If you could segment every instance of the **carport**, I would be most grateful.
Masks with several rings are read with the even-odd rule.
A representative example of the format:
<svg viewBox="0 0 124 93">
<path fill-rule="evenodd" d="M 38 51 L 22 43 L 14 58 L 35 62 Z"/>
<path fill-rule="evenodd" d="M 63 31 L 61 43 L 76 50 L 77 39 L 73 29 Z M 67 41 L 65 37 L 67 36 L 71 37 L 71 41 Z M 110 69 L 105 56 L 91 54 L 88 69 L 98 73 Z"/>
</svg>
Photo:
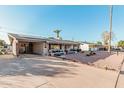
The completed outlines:
<svg viewBox="0 0 124 93">
<path fill-rule="evenodd" d="M 41 54 L 42 55 L 44 51 L 43 52 L 45 43 L 46 40 L 42 38 L 43 39 L 36 37 L 32 37 L 34 36 L 30 37 L 32 36 L 21 35 L 9 33 L 8 35 L 13 49 L 12 50 L 12 51 L 14 55 L 25 54 Z"/>
</svg>

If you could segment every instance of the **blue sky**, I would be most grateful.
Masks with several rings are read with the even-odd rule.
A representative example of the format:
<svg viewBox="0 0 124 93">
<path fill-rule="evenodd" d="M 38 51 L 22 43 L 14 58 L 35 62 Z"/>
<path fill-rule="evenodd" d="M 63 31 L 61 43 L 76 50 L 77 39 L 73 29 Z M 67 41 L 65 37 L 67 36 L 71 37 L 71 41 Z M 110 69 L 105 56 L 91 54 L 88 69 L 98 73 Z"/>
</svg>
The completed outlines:
<svg viewBox="0 0 124 93">
<path fill-rule="evenodd" d="M 62 30 L 61 35 L 64 38 L 62 39 L 67 39 L 72 40 L 72 37 L 74 40 L 83 41 L 88 41 L 93 42 L 97 41 L 102 40 L 101 37 L 102 32 L 106 30 L 109 30 L 109 6 L 87 6 L 83 5 L 77 6 L 79 5 L 74 6 L 68 5 L 70 6 L 48 6 L 42 5 L 40 6 L 0 6 L 0 26 L 8 28 L 6 30 L 8 32 L 9 32 L 25 34 L 40 36 L 45 37 L 53 36 L 54 38 L 55 34 L 54 35 L 53 30 L 57 29 L 61 29 Z M 116 37 L 113 42 L 115 42 L 119 40 L 123 40 L 124 38 L 123 32 L 124 22 L 124 6 L 114 6 L 113 13 L 113 31 L 116 35 Z M 1 37 L 5 39 L 5 34 L 1 33 L 0 34 L 4 37 Z M 5 28 L 4 30 L 0 29 L 3 31 L 5 31 Z"/>
</svg>

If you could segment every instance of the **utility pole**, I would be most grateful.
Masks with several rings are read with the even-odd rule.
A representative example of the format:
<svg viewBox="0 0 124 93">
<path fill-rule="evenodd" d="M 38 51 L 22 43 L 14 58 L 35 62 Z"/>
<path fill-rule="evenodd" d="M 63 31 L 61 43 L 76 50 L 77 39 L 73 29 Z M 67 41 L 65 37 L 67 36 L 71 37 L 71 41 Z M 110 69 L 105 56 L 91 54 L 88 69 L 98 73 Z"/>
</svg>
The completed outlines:
<svg viewBox="0 0 124 93">
<path fill-rule="evenodd" d="M 111 55 L 111 45 L 112 33 L 112 18 L 113 10 L 113 6 L 111 4 L 110 9 L 110 27 L 109 38 L 109 42 L 108 51 Z"/>
</svg>

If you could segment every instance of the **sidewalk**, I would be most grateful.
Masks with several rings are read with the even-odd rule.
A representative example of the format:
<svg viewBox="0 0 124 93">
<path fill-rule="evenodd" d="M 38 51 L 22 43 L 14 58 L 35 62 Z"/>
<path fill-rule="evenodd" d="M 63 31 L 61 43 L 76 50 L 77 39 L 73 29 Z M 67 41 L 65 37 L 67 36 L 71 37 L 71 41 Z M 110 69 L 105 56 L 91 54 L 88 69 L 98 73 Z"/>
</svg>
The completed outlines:
<svg viewBox="0 0 124 93">
<path fill-rule="evenodd" d="M 117 88 L 124 88 L 124 63 L 121 69 L 120 74 L 120 75 L 118 79 Z"/>
</svg>

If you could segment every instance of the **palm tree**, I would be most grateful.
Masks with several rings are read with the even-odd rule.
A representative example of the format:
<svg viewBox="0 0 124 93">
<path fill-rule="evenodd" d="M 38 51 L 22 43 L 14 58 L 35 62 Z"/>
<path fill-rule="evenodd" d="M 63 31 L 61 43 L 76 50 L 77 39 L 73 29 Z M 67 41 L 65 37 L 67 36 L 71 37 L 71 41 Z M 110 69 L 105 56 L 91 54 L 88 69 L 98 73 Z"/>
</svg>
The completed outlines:
<svg viewBox="0 0 124 93">
<path fill-rule="evenodd" d="M 109 49 L 109 44 L 110 36 L 110 32 L 106 31 L 105 30 L 102 34 L 102 37 L 104 45 L 108 47 Z M 115 39 L 115 35 L 112 31 L 111 33 L 111 40 L 113 41 Z"/>
<path fill-rule="evenodd" d="M 56 38 L 60 38 L 60 34 L 61 30 L 57 30 L 59 29 L 55 30 L 54 29 L 54 33 L 56 33 Z"/>
</svg>

